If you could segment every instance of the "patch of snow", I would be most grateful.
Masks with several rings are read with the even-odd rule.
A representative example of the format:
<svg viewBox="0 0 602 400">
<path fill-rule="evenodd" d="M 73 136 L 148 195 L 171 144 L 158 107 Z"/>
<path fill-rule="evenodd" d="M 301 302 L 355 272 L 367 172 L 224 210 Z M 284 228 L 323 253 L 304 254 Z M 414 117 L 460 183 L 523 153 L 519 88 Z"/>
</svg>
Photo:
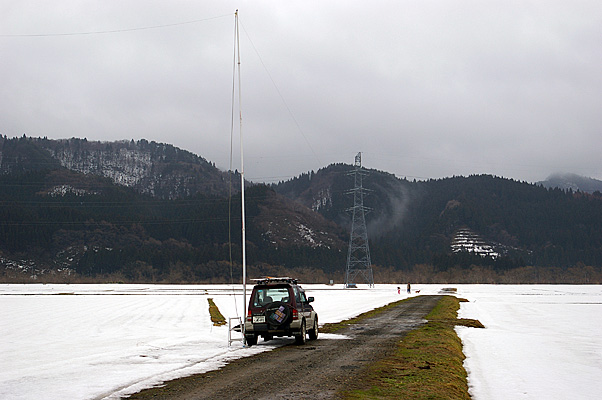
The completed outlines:
<svg viewBox="0 0 602 400">
<path fill-rule="evenodd" d="M 468 229 L 460 229 L 455 233 L 450 246 L 451 246 L 452 252 L 458 253 L 459 252 L 465 251 L 477 254 L 485 257 L 498 258 L 500 255 L 491 244 L 488 243 L 482 238 L 479 235 Z"/>
<path fill-rule="evenodd" d="M 311 209 L 316 212 L 323 208 L 328 208 L 326 207 L 332 206 L 332 199 L 331 195 L 330 188 L 322 189 L 318 192 L 317 198 L 314 198 L 311 205 Z"/>
<path fill-rule="evenodd" d="M 318 245 L 314 239 L 314 234 L 312 230 L 303 224 L 299 224 L 297 227 L 297 230 L 302 240 L 306 241 L 312 245 L 312 247 L 316 247 Z"/>
<path fill-rule="evenodd" d="M 63 197 L 69 194 L 73 194 L 77 196 L 91 195 L 95 195 L 99 192 L 75 188 L 70 185 L 57 185 L 48 190 L 47 194 L 53 197 Z"/>
</svg>

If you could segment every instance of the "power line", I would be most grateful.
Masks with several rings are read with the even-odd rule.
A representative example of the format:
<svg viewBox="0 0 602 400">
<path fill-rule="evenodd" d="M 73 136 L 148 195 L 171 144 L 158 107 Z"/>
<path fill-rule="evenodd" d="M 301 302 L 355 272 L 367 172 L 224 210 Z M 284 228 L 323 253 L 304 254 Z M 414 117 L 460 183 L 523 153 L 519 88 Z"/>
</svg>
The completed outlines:
<svg viewBox="0 0 602 400">
<path fill-rule="evenodd" d="M 128 32 L 146 30 L 160 29 L 178 26 L 193 24 L 226 17 L 230 17 L 232 14 L 223 15 L 187 21 L 165 24 L 130 28 L 124 28 L 109 30 L 88 31 L 78 32 L 45 33 L 29 34 L 31 33 L 21 34 L 0 34 L 0 37 L 49 37 L 72 36 L 100 35 L 105 34 L 123 33 Z"/>
<path fill-rule="evenodd" d="M 114 220 L 108 221 L 104 220 L 98 221 L 51 221 L 47 220 L 27 221 L 10 221 L 2 222 L 1 226 L 33 226 L 56 225 L 60 226 L 65 225 L 84 225 L 89 226 L 112 225 L 126 225 L 130 224 L 149 225 L 160 225 L 183 224 L 217 222 L 228 222 L 227 218 L 209 218 L 205 219 L 177 219 L 146 220 Z M 236 218 L 233 218 L 233 221 L 240 221 L 240 217 Z"/>
<path fill-rule="evenodd" d="M 255 45 L 247 32 L 244 26 L 241 21 L 242 27 L 251 45 L 258 57 L 260 62 L 273 85 L 276 91 L 300 133 L 304 139 L 310 150 L 318 162 L 318 166 L 322 166 L 322 163 L 311 145 L 307 137 L 301 128 L 301 127 L 277 85 L 268 69 Z"/>
</svg>

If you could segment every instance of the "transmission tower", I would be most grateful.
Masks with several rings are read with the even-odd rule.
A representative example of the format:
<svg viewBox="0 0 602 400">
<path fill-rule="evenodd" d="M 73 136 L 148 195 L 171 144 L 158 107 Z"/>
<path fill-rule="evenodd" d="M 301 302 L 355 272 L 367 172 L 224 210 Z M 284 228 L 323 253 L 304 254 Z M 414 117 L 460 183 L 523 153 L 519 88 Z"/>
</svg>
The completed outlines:
<svg viewBox="0 0 602 400">
<path fill-rule="evenodd" d="M 370 210 L 363 205 L 363 196 L 366 191 L 363 187 L 362 180 L 368 173 L 361 167 L 361 151 L 355 157 L 354 169 L 347 175 L 354 175 L 354 189 L 348 192 L 353 195 L 354 201 L 353 207 L 348 209 L 352 214 L 352 222 L 347 260 L 345 284 L 346 287 L 354 287 L 356 276 L 361 275 L 368 284 L 372 287 L 374 286 L 373 274 L 372 270 L 365 217 L 366 212 Z"/>
</svg>

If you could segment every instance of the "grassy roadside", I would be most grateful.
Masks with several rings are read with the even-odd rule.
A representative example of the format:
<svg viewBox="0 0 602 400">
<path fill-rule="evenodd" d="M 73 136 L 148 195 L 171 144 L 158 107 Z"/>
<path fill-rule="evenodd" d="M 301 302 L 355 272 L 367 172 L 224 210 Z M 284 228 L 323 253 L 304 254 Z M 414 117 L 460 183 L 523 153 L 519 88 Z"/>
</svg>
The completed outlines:
<svg viewBox="0 0 602 400">
<path fill-rule="evenodd" d="M 217 306 L 214 302 L 212 298 L 208 298 L 210 318 L 214 326 L 218 326 L 225 325 L 226 323 L 225 317 L 222 315 Z"/>
<path fill-rule="evenodd" d="M 464 354 L 462 352 L 462 345 L 454 330 L 455 325 L 483 327 L 478 320 L 457 319 L 460 300 L 453 296 L 444 296 L 426 317 L 428 323 L 409 333 L 400 342 L 392 355 L 369 366 L 353 387 L 360 387 L 368 389 L 350 389 L 341 393 L 343 399 L 471 399 L 468 393 L 467 374 L 463 367 Z M 326 331 L 339 329 L 326 327 Z M 383 308 L 372 311 L 378 313 Z M 360 315 L 360 320 L 366 316 Z"/>
</svg>

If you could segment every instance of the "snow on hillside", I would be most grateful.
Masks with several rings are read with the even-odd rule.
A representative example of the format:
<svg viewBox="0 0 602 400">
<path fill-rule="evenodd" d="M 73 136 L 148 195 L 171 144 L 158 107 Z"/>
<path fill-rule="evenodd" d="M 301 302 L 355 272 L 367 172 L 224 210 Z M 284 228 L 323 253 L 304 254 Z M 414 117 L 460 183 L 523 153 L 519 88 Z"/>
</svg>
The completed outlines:
<svg viewBox="0 0 602 400">
<path fill-rule="evenodd" d="M 228 347 L 226 327 L 215 327 L 210 324 L 207 299 L 212 298 L 227 318 L 243 312 L 240 288 L 223 285 L 8 285 L 0 285 L 0 366 L 0 399 L 114 399 L 173 378 L 218 368 L 229 360 L 272 349 L 276 346 L 291 343 L 293 339 L 278 339 L 245 349 L 237 342 Z M 468 298 L 470 303 L 462 303 L 461 316 L 480 319 L 488 329 L 457 328 L 464 345 L 471 392 L 475 400 L 520 398 L 525 399 L 596 398 L 602 391 L 602 336 L 602 286 L 546 286 L 444 285 L 458 287 L 458 296 Z M 338 321 L 407 296 L 397 294 L 397 285 L 378 285 L 373 289 L 363 288 L 347 290 L 340 286 L 304 285 L 309 295 L 314 296 L 321 323 Z M 437 294 L 443 285 L 414 285 L 423 294 Z M 339 335 L 321 335 L 319 340 L 338 340 Z"/>
<path fill-rule="evenodd" d="M 477 234 L 469 229 L 464 228 L 457 231 L 452 239 L 450 246 L 452 251 L 456 253 L 464 251 L 476 254 L 485 257 L 490 257 L 494 259 L 498 258 L 500 255 L 493 247 Z"/>
</svg>

